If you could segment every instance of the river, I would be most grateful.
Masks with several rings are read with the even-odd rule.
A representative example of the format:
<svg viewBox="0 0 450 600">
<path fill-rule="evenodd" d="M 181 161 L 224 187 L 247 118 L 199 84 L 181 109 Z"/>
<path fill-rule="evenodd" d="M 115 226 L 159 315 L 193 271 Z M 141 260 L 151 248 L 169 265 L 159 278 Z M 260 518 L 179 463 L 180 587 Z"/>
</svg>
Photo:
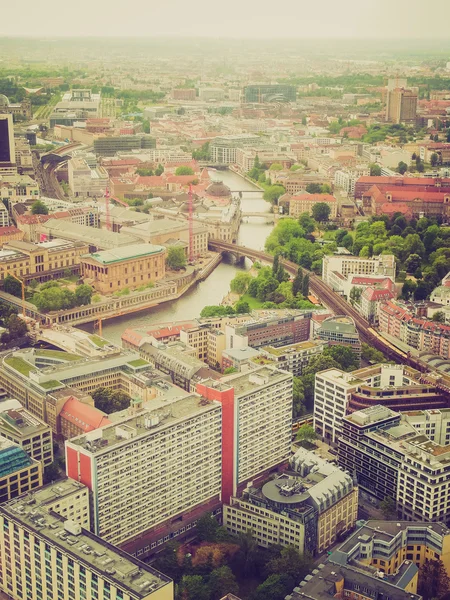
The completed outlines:
<svg viewBox="0 0 450 600">
<path fill-rule="evenodd" d="M 219 304 L 229 290 L 229 285 L 239 267 L 227 262 L 223 261 L 205 281 L 198 284 L 174 303 L 166 303 L 141 312 L 120 317 L 103 322 L 103 336 L 113 342 L 120 344 L 120 336 L 126 328 L 134 328 L 144 330 L 154 323 L 178 321 L 198 317 L 204 306 Z M 211 179 L 223 181 L 232 190 L 243 190 L 242 205 L 243 211 L 260 212 L 270 212 L 270 204 L 262 200 L 262 194 L 252 193 L 245 193 L 245 191 L 256 190 L 257 188 L 232 171 L 210 171 Z M 264 218 L 256 218 L 252 217 L 241 223 L 238 239 L 238 243 L 256 249 L 263 249 L 265 241 L 274 226 L 265 222 Z M 240 268 L 249 269 L 251 264 L 246 259 L 246 264 Z"/>
</svg>

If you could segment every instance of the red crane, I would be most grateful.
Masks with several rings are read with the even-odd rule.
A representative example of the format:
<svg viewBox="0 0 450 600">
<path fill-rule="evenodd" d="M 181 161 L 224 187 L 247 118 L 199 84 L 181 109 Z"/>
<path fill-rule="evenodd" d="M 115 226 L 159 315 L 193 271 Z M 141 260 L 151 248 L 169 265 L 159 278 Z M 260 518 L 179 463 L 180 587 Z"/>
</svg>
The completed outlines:
<svg viewBox="0 0 450 600">
<path fill-rule="evenodd" d="M 192 188 L 192 184 L 189 184 L 189 199 L 188 203 L 189 211 L 188 215 L 189 229 L 189 260 L 191 263 L 194 259 L 194 250 L 193 245 L 194 245 L 193 222 L 193 205 Z"/>
<path fill-rule="evenodd" d="M 106 188 L 104 196 L 105 200 L 105 207 L 106 219 L 105 223 L 106 225 L 106 229 L 111 232 L 111 226 L 110 207 L 109 200 L 110 196 L 108 187 Z"/>
</svg>

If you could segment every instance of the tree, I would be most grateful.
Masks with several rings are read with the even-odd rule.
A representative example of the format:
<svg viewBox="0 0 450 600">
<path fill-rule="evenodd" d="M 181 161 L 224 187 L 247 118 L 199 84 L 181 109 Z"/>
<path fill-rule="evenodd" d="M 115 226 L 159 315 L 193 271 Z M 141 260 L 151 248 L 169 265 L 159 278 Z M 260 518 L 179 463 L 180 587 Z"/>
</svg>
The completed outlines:
<svg viewBox="0 0 450 600">
<path fill-rule="evenodd" d="M 287 272 L 285 270 L 282 264 L 279 264 L 275 277 L 280 284 L 289 280 L 289 276 Z"/>
<path fill-rule="evenodd" d="M 351 288 L 349 298 L 350 296 L 350 301 L 352 305 L 357 304 L 359 304 L 363 290 L 363 289 L 364 288 L 355 286 Z"/>
<path fill-rule="evenodd" d="M 431 600 L 437 598 L 441 598 L 450 591 L 450 580 L 442 560 L 428 560 L 419 568 L 418 587 L 417 591 L 423 598 L 423 600 Z"/>
<path fill-rule="evenodd" d="M 16 339 L 22 337 L 27 334 L 27 330 L 28 331 L 26 322 L 20 317 L 16 314 L 12 314 L 6 319 L 6 324 L 11 339 Z"/>
<path fill-rule="evenodd" d="M 235 305 L 234 309 L 235 307 L 236 314 L 243 314 L 250 313 L 251 310 L 248 302 L 243 300 L 239 300 Z"/>
<path fill-rule="evenodd" d="M 168 250 L 166 259 L 166 263 L 168 267 L 174 270 L 179 270 L 185 267 L 187 262 L 185 253 L 184 248 L 177 246 L 170 246 Z"/>
<path fill-rule="evenodd" d="M 293 417 L 295 418 L 301 415 L 305 412 L 305 400 L 304 385 L 302 379 L 299 377 L 293 377 Z"/>
<path fill-rule="evenodd" d="M 442 311 L 438 311 L 433 314 L 432 319 L 434 322 L 445 323 L 445 313 Z"/>
<path fill-rule="evenodd" d="M 272 274 L 275 278 L 279 267 L 280 262 L 279 261 L 279 253 L 276 253 L 273 260 L 272 267 Z"/>
<path fill-rule="evenodd" d="M 281 195 L 282 196 L 285 192 L 285 188 L 281 185 L 272 185 L 264 191 L 263 198 L 265 200 L 272 203 L 272 204 L 276 204 L 276 203 Z"/>
<path fill-rule="evenodd" d="M 279 171 L 283 170 L 283 168 L 282 164 L 278 163 L 273 163 L 270 167 L 270 169 L 268 170 L 275 171 Z"/>
<path fill-rule="evenodd" d="M 282 549 L 279 557 L 271 559 L 266 565 L 266 569 L 269 574 L 285 574 L 291 577 L 297 582 L 302 580 L 309 572 L 312 566 L 311 556 L 307 553 L 300 555 L 297 549 L 293 546 L 287 546 Z"/>
<path fill-rule="evenodd" d="M 47 206 L 41 201 L 37 200 L 32 204 L 31 208 L 31 212 L 33 215 L 40 214 L 47 215 L 49 211 L 48 210 Z"/>
<path fill-rule="evenodd" d="M 48 484 L 61 478 L 61 476 L 59 468 L 56 462 L 52 462 L 52 463 L 45 467 L 43 476 L 44 484 Z"/>
<path fill-rule="evenodd" d="M 369 165 L 370 169 L 370 176 L 381 176 L 381 167 L 380 165 L 376 163 L 373 163 Z"/>
<path fill-rule="evenodd" d="M 345 371 L 351 371 L 355 369 L 359 368 L 359 361 L 357 356 L 352 350 L 349 346 L 339 345 L 340 344 L 329 346 L 323 351 L 323 355 L 330 356 L 339 364 L 341 369 Z"/>
<path fill-rule="evenodd" d="M 82 284 L 76 287 L 75 294 L 75 298 L 77 306 L 86 305 L 90 304 L 93 291 L 90 285 Z"/>
<path fill-rule="evenodd" d="M 220 525 L 211 512 L 206 512 L 198 521 L 196 527 L 196 531 L 197 539 L 200 541 L 217 542 L 217 532 L 220 527 Z"/>
<path fill-rule="evenodd" d="M 307 274 L 303 277 L 302 288 L 302 294 L 306 299 L 309 294 L 309 275 Z"/>
<path fill-rule="evenodd" d="M 164 169 L 163 165 L 159 164 L 158 163 L 158 167 L 155 170 L 155 175 L 157 176 L 161 176 L 164 171 Z"/>
<path fill-rule="evenodd" d="M 250 600 L 283 600 L 288 592 L 292 590 L 292 586 L 295 585 L 295 580 L 284 574 L 272 574 L 264 582 L 257 587 Z"/>
<path fill-rule="evenodd" d="M 154 568 L 176 581 L 178 580 L 181 572 L 180 566 L 178 562 L 178 551 L 180 547 L 179 543 L 171 539 L 165 546 L 162 551 L 158 553 L 155 561 L 153 564 Z"/>
<path fill-rule="evenodd" d="M 430 159 L 430 163 L 432 167 L 434 167 L 438 164 L 439 158 L 438 154 L 436 153 L 432 153 Z"/>
<path fill-rule="evenodd" d="M 424 172 L 425 170 L 425 166 L 423 162 L 424 161 L 419 160 L 416 164 L 417 171 L 420 173 Z"/>
<path fill-rule="evenodd" d="M 296 275 L 293 282 L 292 289 L 293 296 L 296 297 L 302 291 L 303 287 L 303 272 L 301 268 L 302 267 L 299 267 Z"/>
<path fill-rule="evenodd" d="M 201 576 L 197 575 L 184 575 L 181 580 L 179 586 L 179 597 L 183 600 L 210 600 L 210 591 L 207 585 Z"/>
<path fill-rule="evenodd" d="M 237 294 L 241 295 L 246 292 L 252 277 L 249 273 L 245 272 L 239 272 L 230 283 L 230 287 L 231 291 Z"/>
<path fill-rule="evenodd" d="M 194 171 L 191 167 L 183 165 L 178 167 L 175 171 L 175 175 L 178 176 L 187 176 L 194 175 Z"/>
<path fill-rule="evenodd" d="M 307 185 L 305 189 L 307 193 L 312 194 L 319 194 L 322 192 L 322 188 L 320 184 L 315 183 L 311 183 Z"/>
<path fill-rule="evenodd" d="M 397 517 L 397 512 L 396 503 L 391 497 L 387 496 L 380 502 L 379 506 L 386 520 L 395 520 Z"/>
<path fill-rule="evenodd" d="M 320 202 L 313 205 L 312 210 L 312 215 L 315 220 L 319 222 L 324 222 L 328 221 L 331 211 L 330 205 L 324 202 Z"/>
<path fill-rule="evenodd" d="M 208 583 L 211 595 L 213 600 L 219 599 L 225 597 L 228 593 L 233 594 L 237 594 L 239 591 L 239 587 L 232 571 L 228 566 L 222 566 L 212 571 L 209 577 Z"/>
<path fill-rule="evenodd" d="M 9 274 L 7 274 L 3 282 L 3 289 L 5 292 L 20 298 L 22 294 L 22 286 L 20 282 Z"/>
<path fill-rule="evenodd" d="M 410 297 L 415 291 L 417 287 L 417 283 L 415 281 L 408 279 L 406 279 L 402 287 L 402 291 L 401 295 L 404 299 L 408 300 Z"/>
<path fill-rule="evenodd" d="M 227 367 L 226 369 L 225 367 L 224 373 L 225 375 L 232 374 L 238 372 L 238 369 L 234 367 Z"/>
<path fill-rule="evenodd" d="M 299 441 L 305 441 L 310 443 L 316 439 L 317 438 L 317 434 L 313 427 L 306 423 L 305 424 L 301 426 L 298 430 L 296 439 Z"/>
<path fill-rule="evenodd" d="M 402 175 L 404 175 L 408 169 L 408 165 L 405 162 L 401 161 L 398 164 L 397 171 Z"/>
<path fill-rule="evenodd" d="M 124 392 L 105 387 L 99 387 L 92 393 L 92 397 L 94 400 L 95 407 L 107 414 L 123 410 L 129 406 L 131 399 L 129 395 Z"/>
<path fill-rule="evenodd" d="M 300 225 L 307 235 L 308 234 L 313 233 L 316 228 L 316 224 L 313 218 L 306 212 L 300 215 L 298 221 Z"/>
<path fill-rule="evenodd" d="M 382 363 L 386 362 L 383 354 L 379 351 L 365 343 L 362 343 L 361 351 L 361 355 L 362 359 L 370 363 L 375 364 Z"/>
<path fill-rule="evenodd" d="M 421 266 L 422 258 L 417 254 L 410 254 L 406 260 L 405 263 L 405 267 L 407 272 L 409 273 L 413 273 Z"/>
</svg>

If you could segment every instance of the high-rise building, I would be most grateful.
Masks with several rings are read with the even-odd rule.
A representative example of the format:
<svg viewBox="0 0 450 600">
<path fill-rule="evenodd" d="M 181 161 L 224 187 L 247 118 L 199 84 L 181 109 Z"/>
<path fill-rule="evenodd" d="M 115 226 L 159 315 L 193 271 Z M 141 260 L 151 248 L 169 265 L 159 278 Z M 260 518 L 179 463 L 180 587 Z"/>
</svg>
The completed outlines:
<svg viewBox="0 0 450 600">
<path fill-rule="evenodd" d="M 418 95 L 416 91 L 410 89 L 406 89 L 402 87 L 397 87 L 391 90 L 389 88 L 386 93 L 386 121 L 398 124 L 402 123 L 415 122 L 417 115 L 417 109 Z"/>
<path fill-rule="evenodd" d="M 16 159 L 14 135 L 13 118 L 11 114 L 0 114 L 0 173 L 5 174 L 15 174 L 17 170 L 16 167 Z"/>
<path fill-rule="evenodd" d="M 30 498 L 19 498 L 0 507 L 1 540 L 0 545 L 0 589 L 16 600 L 72 600 L 76 599 L 147 600 L 173 600 L 173 582 L 167 577 L 84 529 L 79 520 L 71 520 L 59 513 L 60 505 L 68 498 L 79 507 L 87 504 L 87 496 L 82 485 L 77 490 L 72 482 L 45 487 Z"/>
</svg>

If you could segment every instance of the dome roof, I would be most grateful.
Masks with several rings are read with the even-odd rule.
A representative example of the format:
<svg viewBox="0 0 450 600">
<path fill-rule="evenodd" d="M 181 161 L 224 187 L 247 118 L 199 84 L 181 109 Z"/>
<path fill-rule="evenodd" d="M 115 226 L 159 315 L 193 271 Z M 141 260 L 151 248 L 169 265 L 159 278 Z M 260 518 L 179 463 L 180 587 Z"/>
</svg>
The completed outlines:
<svg viewBox="0 0 450 600">
<path fill-rule="evenodd" d="M 211 196 L 220 197 L 227 197 L 231 195 L 231 191 L 229 187 L 225 185 L 222 181 L 215 181 L 210 184 L 206 190 L 206 193 Z"/>
<path fill-rule="evenodd" d="M 1 94 L 0 95 L 0 106 L 2 107 L 6 107 L 10 105 L 9 100 L 5 95 Z"/>
</svg>

